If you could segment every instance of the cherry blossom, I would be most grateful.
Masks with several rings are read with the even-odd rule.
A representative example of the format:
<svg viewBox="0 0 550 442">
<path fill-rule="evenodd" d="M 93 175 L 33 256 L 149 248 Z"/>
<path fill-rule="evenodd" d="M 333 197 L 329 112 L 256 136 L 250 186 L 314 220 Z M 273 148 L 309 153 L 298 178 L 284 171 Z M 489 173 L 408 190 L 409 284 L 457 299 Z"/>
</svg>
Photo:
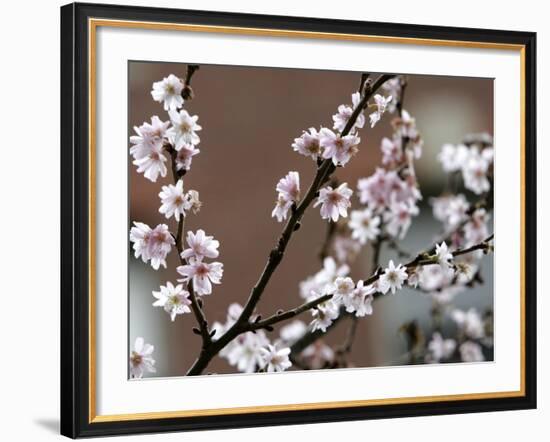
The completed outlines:
<svg viewBox="0 0 550 442">
<path fill-rule="evenodd" d="M 476 209 L 471 216 L 469 221 L 464 225 L 464 230 L 465 246 L 468 247 L 483 241 L 488 236 L 489 232 L 487 224 L 490 218 L 489 215 L 485 209 Z"/>
<path fill-rule="evenodd" d="M 188 144 L 197 145 L 200 141 L 200 137 L 195 133 L 203 128 L 197 124 L 198 116 L 190 116 L 188 112 L 184 108 L 180 111 L 172 110 L 168 112 L 172 125 L 167 134 L 174 140 L 176 146 L 181 142 Z"/>
<path fill-rule="evenodd" d="M 192 258 L 198 261 L 202 261 L 205 258 L 217 258 L 219 255 L 218 248 L 220 243 L 211 236 L 206 235 L 205 230 L 199 229 L 194 233 L 188 230 L 186 239 L 186 243 L 190 246 L 181 253 L 181 257 L 186 260 Z"/>
<path fill-rule="evenodd" d="M 184 193 L 183 184 L 183 180 L 178 180 L 177 184 L 175 185 L 170 184 L 166 186 L 162 186 L 162 190 L 159 194 L 162 204 L 159 210 L 160 213 L 165 215 L 166 218 L 174 217 L 178 222 L 180 219 L 180 215 L 184 217 L 187 210 L 189 210 L 191 206 L 188 199 Z"/>
<path fill-rule="evenodd" d="M 272 212 L 272 217 L 276 217 L 279 223 L 287 218 L 289 210 L 293 203 L 297 203 L 300 197 L 300 181 L 298 172 L 290 171 L 285 177 L 281 178 L 276 186 L 276 191 L 278 192 L 278 196 L 275 207 Z"/>
<path fill-rule="evenodd" d="M 411 140 L 418 140 L 419 135 L 416 126 L 416 120 L 411 116 L 409 112 L 403 109 L 400 117 L 396 118 L 391 122 L 398 135 L 405 137 Z"/>
<path fill-rule="evenodd" d="M 189 292 L 183 289 L 183 285 L 179 284 L 175 287 L 171 282 L 167 282 L 166 286 L 160 286 L 160 292 L 153 291 L 153 296 L 157 299 L 152 305 L 156 307 L 163 307 L 166 312 L 170 315 L 172 321 L 174 321 L 177 315 L 191 312 L 189 305 L 192 303 L 189 299 Z"/>
<path fill-rule="evenodd" d="M 303 321 L 299 320 L 295 320 L 280 328 L 280 337 L 281 341 L 289 345 L 291 345 L 299 339 L 306 333 L 307 329 L 307 325 Z"/>
<path fill-rule="evenodd" d="M 466 341 L 460 345 L 459 350 L 462 362 L 481 362 L 485 360 L 485 358 L 483 354 L 482 349 L 480 345 L 474 342 L 470 341 Z"/>
<path fill-rule="evenodd" d="M 321 340 L 317 340 L 317 341 L 305 348 L 300 355 L 301 359 L 312 369 L 319 369 L 324 368 L 328 365 L 332 364 L 334 360 L 335 356 L 334 352 L 331 347 L 326 344 Z"/>
<path fill-rule="evenodd" d="M 358 151 L 358 145 L 360 142 L 360 138 L 355 135 L 351 134 L 342 137 L 327 128 L 322 128 L 319 135 L 320 145 L 323 150 L 322 157 L 326 159 L 331 159 L 334 165 L 339 166 L 343 166 L 348 163 L 352 156 L 354 156 Z"/>
<path fill-rule="evenodd" d="M 452 311 L 451 316 L 452 318 L 460 328 L 466 336 L 472 339 L 479 339 L 485 336 L 485 333 L 483 321 L 478 311 L 474 308 L 470 308 L 469 310 L 465 311 L 460 310 L 456 309 Z"/>
<path fill-rule="evenodd" d="M 162 144 L 169 126 L 171 122 L 162 122 L 158 116 L 153 116 L 150 123 L 145 122 L 139 127 L 134 126 L 134 130 L 137 135 L 130 136 L 130 143 L 134 145 L 130 149 L 130 153 L 136 161 L 137 160 L 147 157 L 152 151 L 154 145 Z"/>
<path fill-rule="evenodd" d="M 359 106 L 361 99 L 360 92 L 356 92 L 352 94 L 352 106 L 342 104 L 338 108 L 338 113 L 332 116 L 334 122 L 333 129 L 342 132 L 348 123 L 349 120 L 355 109 Z M 365 118 L 362 111 L 360 112 L 351 130 L 352 131 L 363 128 L 365 123 Z"/>
<path fill-rule="evenodd" d="M 361 244 L 357 241 L 346 235 L 339 234 L 334 237 L 332 246 L 334 253 L 335 258 L 341 263 L 351 262 L 351 261 L 355 260 L 361 249 Z"/>
<path fill-rule="evenodd" d="M 392 100 L 392 96 L 384 97 L 380 94 L 376 94 L 373 98 L 374 98 L 375 104 L 377 108 L 376 112 L 370 114 L 369 116 L 371 127 L 372 129 L 381 118 L 383 114 L 386 110 L 387 106 Z"/>
<path fill-rule="evenodd" d="M 387 233 L 394 237 L 398 237 L 399 239 L 403 239 L 408 231 L 412 221 L 412 217 L 418 215 L 419 211 L 418 207 L 410 200 L 401 202 L 394 200 L 391 204 L 388 211 L 384 213 L 385 226 Z"/>
<path fill-rule="evenodd" d="M 166 257 L 175 243 L 175 241 L 170 232 L 167 225 L 161 223 L 152 229 L 146 224 L 138 222 L 134 222 L 134 227 L 131 228 L 130 235 L 130 239 L 133 243 L 134 254 L 136 258 L 141 257 L 143 262 L 151 261 L 151 266 L 157 271 L 161 265 L 166 268 Z"/>
<path fill-rule="evenodd" d="M 343 281 L 345 289 L 341 288 L 335 292 L 334 298 L 335 302 L 339 301 L 345 308 L 348 313 L 355 313 L 356 317 L 361 317 L 372 314 L 373 310 L 372 307 L 373 295 L 377 289 L 372 285 L 365 286 L 362 280 L 358 281 L 356 288 L 350 278 L 346 278 L 351 281 L 352 285 L 348 290 L 347 281 Z M 336 285 L 338 285 L 338 281 L 337 279 Z"/>
<path fill-rule="evenodd" d="M 439 363 L 443 359 L 447 359 L 451 357 L 455 350 L 456 346 L 456 341 L 453 339 L 444 339 L 439 332 L 435 332 L 432 336 L 432 338 L 428 344 L 428 353 L 426 356 L 426 362 L 431 363 Z"/>
<path fill-rule="evenodd" d="M 252 373 L 265 366 L 265 360 L 262 350 L 271 344 L 262 329 L 255 332 L 257 333 L 248 332 L 238 336 L 227 346 L 220 352 L 220 356 L 224 357 L 230 365 L 234 366 L 241 372 L 248 373 Z"/>
<path fill-rule="evenodd" d="M 434 217 L 440 221 L 443 222 L 445 231 L 452 231 L 460 224 L 467 219 L 467 212 L 469 209 L 469 205 L 466 198 L 462 193 L 457 195 L 448 195 L 430 199 L 430 203 L 432 204 Z"/>
<path fill-rule="evenodd" d="M 198 191 L 192 189 L 187 192 L 186 197 L 187 201 L 188 201 L 190 206 L 190 210 L 195 214 L 197 214 L 200 210 L 202 206 L 202 203 L 199 198 L 199 194 Z"/>
<path fill-rule="evenodd" d="M 462 168 L 462 172 L 464 181 L 464 186 L 475 193 L 481 194 L 490 190 L 490 183 L 487 175 L 490 164 L 491 166 L 492 157 L 490 161 L 486 155 L 481 155 L 476 147 L 470 149 L 470 153 Z"/>
<path fill-rule="evenodd" d="M 371 209 L 367 208 L 363 210 L 355 210 L 351 212 L 350 217 L 349 226 L 352 231 L 352 238 L 357 239 L 361 245 L 365 245 L 369 241 L 375 240 L 380 233 L 379 224 L 380 226 L 380 217 L 375 215 Z"/>
<path fill-rule="evenodd" d="M 347 183 L 343 183 L 334 190 L 330 185 L 320 189 L 319 196 L 313 207 L 321 206 L 320 212 L 323 219 L 328 219 L 337 222 L 340 216 L 347 217 L 347 210 L 351 205 L 350 199 L 353 192 L 348 186 Z"/>
<path fill-rule="evenodd" d="M 308 156 L 315 160 L 321 155 L 321 148 L 319 138 L 319 132 L 314 128 L 312 127 L 307 130 L 309 131 L 304 131 L 302 135 L 298 138 L 294 138 L 294 143 L 292 144 L 293 150 L 301 154 L 301 155 Z"/>
<path fill-rule="evenodd" d="M 291 350 L 287 347 L 279 348 L 273 345 L 267 345 L 269 346 L 260 349 L 261 355 L 263 359 L 263 364 L 266 372 L 279 372 L 284 371 L 292 366 L 292 363 L 290 362 L 289 355 Z"/>
<path fill-rule="evenodd" d="M 385 294 L 391 289 L 392 294 L 395 294 L 396 290 L 401 289 L 403 284 L 407 279 L 407 273 L 405 267 L 399 263 L 397 266 L 394 265 L 393 260 L 390 260 L 388 266 L 380 277 L 378 287 L 379 291 Z"/>
<path fill-rule="evenodd" d="M 435 256 L 437 260 L 438 264 L 445 268 L 445 267 L 449 267 L 450 264 L 453 258 L 453 254 L 451 253 L 450 252 L 445 241 L 444 241 L 440 244 L 436 244 L 436 247 Z"/>
<path fill-rule="evenodd" d="M 402 155 L 401 140 L 397 138 L 393 140 L 386 137 L 384 137 L 381 142 L 381 150 L 383 155 L 382 162 L 384 165 L 391 164 L 395 164 L 399 163 L 402 159 Z"/>
<path fill-rule="evenodd" d="M 338 304 L 331 299 L 330 299 L 322 303 L 318 304 L 316 308 L 312 310 L 313 319 L 311 323 L 311 331 L 320 330 L 325 332 L 326 330 L 339 315 L 339 308 Z"/>
<path fill-rule="evenodd" d="M 135 341 L 133 350 L 131 351 L 129 360 L 130 364 L 130 377 L 136 379 L 141 379 L 145 373 L 156 373 L 155 365 L 155 361 L 151 356 L 154 350 L 154 346 L 146 343 L 142 337 L 137 337 Z"/>
<path fill-rule="evenodd" d="M 402 79 L 399 77 L 395 77 L 388 80 L 382 85 L 382 89 L 390 95 L 394 97 L 400 97 L 402 89 Z M 387 111 L 391 113 L 395 112 L 397 103 L 396 100 L 393 100 L 387 104 Z"/>
<path fill-rule="evenodd" d="M 441 163 L 445 172 L 453 172 L 461 170 L 467 160 L 469 156 L 469 150 L 467 146 L 460 144 L 456 146 L 451 144 L 444 144 L 441 149 L 441 151 L 438 155 L 438 159 Z"/>
<path fill-rule="evenodd" d="M 196 148 L 195 145 L 185 142 L 183 138 L 180 138 L 176 143 L 175 148 L 177 152 L 176 155 L 176 171 L 184 170 L 188 171 L 191 167 L 193 156 L 194 156 L 200 153 L 200 149 Z"/>
<path fill-rule="evenodd" d="M 333 298 L 332 298 L 334 302 L 344 303 L 344 299 L 348 298 L 351 294 L 355 288 L 355 284 L 353 280 L 349 277 L 337 277 L 333 284 L 333 286 L 330 290 L 331 293 L 333 293 Z"/>
<path fill-rule="evenodd" d="M 133 162 L 134 165 L 138 166 L 137 173 L 143 173 L 145 178 L 146 178 L 153 182 L 157 181 L 159 175 L 166 178 L 167 172 L 166 162 L 169 160 L 164 149 L 163 144 L 159 141 L 150 145 L 150 150 L 146 155 L 136 159 Z"/>
<path fill-rule="evenodd" d="M 172 74 L 160 81 L 153 83 L 153 87 L 151 94 L 154 100 L 164 104 L 164 110 L 168 111 L 183 107 L 184 100 L 182 96 L 182 93 L 184 86 L 183 82 L 179 78 Z"/>
<path fill-rule="evenodd" d="M 223 264 L 219 262 L 206 263 L 195 259 L 191 259 L 188 264 L 177 267 L 177 272 L 184 277 L 177 282 L 187 282 L 192 280 L 194 292 L 199 296 L 210 295 L 212 292 L 212 284 L 221 284 L 221 280 L 223 273 Z"/>
<path fill-rule="evenodd" d="M 350 269 L 348 265 L 344 264 L 338 265 L 333 257 L 326 257 L 323 262 L 323 267 L 319 272 L 303 281 L 300 284 L 300 294 L 302 298 L 309 299 L 313 294 L 327 292 L 328 286 L 332 286 L 336 279 L 336 278 L 348 275 Z"/>
</svg>

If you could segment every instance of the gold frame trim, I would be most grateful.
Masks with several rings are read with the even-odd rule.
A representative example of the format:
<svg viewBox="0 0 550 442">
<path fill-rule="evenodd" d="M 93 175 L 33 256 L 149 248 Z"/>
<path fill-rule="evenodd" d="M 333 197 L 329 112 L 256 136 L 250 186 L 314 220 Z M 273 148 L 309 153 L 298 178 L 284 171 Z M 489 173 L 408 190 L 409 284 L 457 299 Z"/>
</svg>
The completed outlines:
<svg viewBox="0 0 550 442">
<path fill-rule="evenodd" d="M 90 18 L 88 22 L 89 50 L 89 122 L 89 233 L 89 372 L 89 408 L 88 419 L 89 423 L 192 417 L 305 410 L 318 410 L 331 408 L 358 407 L 381 405 L 409 404 L 448 401 L 473 400 L 520 397 L 525 396 L 525 256 L 525 125 L 526 89 L 525 76 L 525 45 L 482 42 L 350 34 L 254 28 L 132 21 Z M 95 236 L 96 202 L 96 46 L 96 31 L 99 26 L 108 27 L 226 34 L 335 40 L 377 43 L 474 48 L 517 51 L 520 53 L 520 106 L 520 147 L 521 187 L 520 267 L 520 391 L 511 391 L 376 399 L 259 406 L 227 408 L 103 415 L 96 415 L 96 287 L 95 283 L 96 267 L 96 240 Z"/>
</svg>

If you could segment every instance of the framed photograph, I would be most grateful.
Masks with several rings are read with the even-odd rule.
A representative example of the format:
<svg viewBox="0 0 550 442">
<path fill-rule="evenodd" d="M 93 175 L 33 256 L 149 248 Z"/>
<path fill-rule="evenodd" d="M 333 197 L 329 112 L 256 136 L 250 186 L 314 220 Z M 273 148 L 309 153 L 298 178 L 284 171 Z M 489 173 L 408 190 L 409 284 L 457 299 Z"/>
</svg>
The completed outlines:
<svg viewBox="0 0 550 442">
<path fill-rule="evenodd" d="M 61 433 L 70 437 L 227 428 L 535 408 L 536 404 L 536 246 L 535 33 L 85 4 L 72 4 L 61 7 L 61 272 Z"/>
</svg>

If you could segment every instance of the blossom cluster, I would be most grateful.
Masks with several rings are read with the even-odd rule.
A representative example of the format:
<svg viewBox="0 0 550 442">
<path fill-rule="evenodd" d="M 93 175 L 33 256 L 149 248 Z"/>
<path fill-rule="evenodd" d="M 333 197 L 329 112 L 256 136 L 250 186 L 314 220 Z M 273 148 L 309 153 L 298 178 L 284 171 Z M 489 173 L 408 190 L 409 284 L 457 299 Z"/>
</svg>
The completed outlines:
<svg viewBox="0 0 550 442">
<path fill-rule="evenodd" d="M 351 97 L 352 105 L 341 104 L 333 116 L 333 128 L 322 127 L 318 130 L 312 127 L 302 133 L 300 137 L 294 139 L 292 146 L 293 150 L 302 155 L 310 158 L 320 164 L 325 160 L 331 161 L 334 166 L 344 167 L 358 151 L 361 140 L 357 132 L 365 126 L 364 104 L 360 92 L 354 92 Z M 320 213 L 322 218 L 336 223 L 341 218 L 347 218 L 353 192 L 345 182 L 337 187 L 327 186 L 320 189 L 314 207 L 320 206 Z M 289 172 L 286 177 L 280 180 L 276 187 L 278 195 L 272 214 L 280 222 L 286 219 L 292 206 L 298 203 L 299 197 L 299 176 L 297 172 Z M 392 98 L 377 94 L 373 97 L 375 110 L 370 116 L 371 128 L 380 120 Z M 353 125 L 349 122 L 354 116 Z"/>
<path fill-rule="evenodd" d="M 134 128 L 135 134 L 130 137 L 130 153 L 138 173 L 142 173 L 145 178 L 154 183 L 160 178 L 166 178 L 170 167 L 174 174 L 174 182 L 162 186 L 158 195 L 160 199 L 159 212 L 169 221 L 172 217 L 179 226 L 178 230 L 179 240 L 170 230 L 167 224 L 159 224 L 153 227 L 135 220 L 130 230 L 130 240 L 133 244 L 134 255 L 157 270 L 161 267 L 167 268 L 167 257 L 174 246 L 178 245 L 182 264 L 175 269 L 181 277 L 176 285 L 169 281 L 157 291 L 151 291 L 155 299 L 153 307 L 162 307 L 173 322 L 177 316 L 192 312 L 193 297 L 212 294 L 212 284 L 220 284 L 223 273 L 223 263 L 206 261 L 218 257 L 219 242 L 199 228 L 196 232 L 188 231 L 186 237 L 187 248 L 181 250 L 183 238 L 183 220 L 190 212 L 197 214 L 202 205 L 197 191 L 192 189 L 185 190 L 183 177 L 191 168 L 193 158 L 201 152 L 197 147 L 200 142 L 199 131 L 203 128 L 197 123 L 198 116 L 189 114 L 183 107 L 186 97 L 191 97 L 186 91 L 190 90 L 182 79 L 171 74 L 163 80 L 153 83 L 151 95 L 154 100 L 162 104 L 168 119 L 164 121 L 156 115 L 151 117 L 151 121 Z M 144 343 L 143 338 L 138 338 L 130 355 L 130 375 L 135 378 L 141 378 L 145 373 L 154 372 L 154 360 L 150 357 L 154 346 Z"/>
<path fill-rule="evenodd" d="M 442 165 L 444 171 L 450 173 L 461 173 L 465 188 L 478 195 L 482 194 L 489 191 L 491 186 L 492 172 L 492 168 L 494 156 L 494 151 L 492 146 L 481 146 L 474 143 L 469 146 L 462 144 L 455 145 L 447 144 L 443 146 L 438 158 Z"/>
<path fill-rule="evenodd" d="M 250 373 L 261 371 L 270 372 L 278 372 L 287 370 L 292 365 L 289 358 L 290 349 L 283 340 L 278 340 L 273 343 L 269 340 L 266 334 L 263 330 L 257 330 L 254 332 L 247 332 L 239 335 L 220 351 L 219 355 L 225 359 L 232 366 L 236 367 L 239 372 Z M 214 332 L 213 339 L 217 339 L 233 326 L 241 314 L 243 309 L 239 303 L 234 303 L 229 306 L 225 323 L 215 322 L 212 327 Z"/>
</svg>

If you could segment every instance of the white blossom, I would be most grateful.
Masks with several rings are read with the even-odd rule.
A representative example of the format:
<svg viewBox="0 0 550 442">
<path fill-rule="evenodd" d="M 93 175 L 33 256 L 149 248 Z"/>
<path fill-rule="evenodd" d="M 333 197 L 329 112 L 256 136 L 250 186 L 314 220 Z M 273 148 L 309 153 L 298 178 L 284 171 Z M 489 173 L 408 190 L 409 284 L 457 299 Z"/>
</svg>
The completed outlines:
<svg viewBox="0 0 550 442">
<path fill-rule="evenodd" d="M 447 245 L 445 241 L 440 244 L 436 244 L 435 258 L 437 259 L 437 263 L 443 267 L 448 267 L 451 263 L 453 258 L 453 254 L 449 250 Z"/>
<path fill-rule="evenodd" d="M 180 108 L 184 102 L 182 95 L 182 91 L 184 87 L 183 83 L 179 78 L 172 74 L 160 81 L 153 83 L 153 87 L 151 94 L 154 100 L 164 104 L 164 110 L 168 111 Z"/>
<path fill-rule="evenodd" d="M 190 207 L 190 210 L 195 214 L 199 212 L 201 207 L 202 207 L 202 203 L 199 198 L 199 194 L 198 191 L 191 189 L 186 194 L 186 198 L 189 203 Z"/>
<path fill-rule="evenodd" d="M 387 233 L 394 237 L 398 237 L 400 240 L 404 238 L 412 222 L 412 217 L 418 215 L 419 211 L 418 207 L 414 204 L 412 200 L 406 201 L 398 201 L 394 200 L 391 204 L 388 211 L 384 213 L 385 226 Z"/>
<path fill-rule="evenodd" d="M 377 110 L 369 115 L 370 120 L 371 128 L 375 126 L 375 125 L 381 118 L 383 114 L 386 110 L 387 106 L 392 100 L 392 96 L 384 97 L 377 93 L 374 97 L 375 105 L 376 103 Z"/>
<path fill-rule="evenodd" d="M 288 215 L 288 211 L 289 211 L 293 203 L 292 201 L 286 199 L 283 195 L 279 195 L 277 199 L 275 207 L 272 212 L 272 217 L 276 217 L 278 222 L 282 222 L 282 221 L 287 219 Z"/>
<path fill-rule="evenodd" d="M 407 280 L 407 274 L 406 269 L 403 265 L 399 264 L 396 266 L 394 265 L 393 260 L 390 260 L 388 266 L 380 277 L 378 287 L 379 291 L 385 294 L 391 289 L 392 294 L 395 294 L 396 290 L 402 288 L 402 284 Z"/>
<path fill-rule="evenodd" d="M 335 256 L 338 261 L 342 263 L 351 262 L 356 258 L 359 253 L 361 249 L 361 244 L 357 241 L 346 235 L 337 234 L 334 238 L 332 247 L 334 251 Z"/>
<path fill-rule="evenodd" d="M 326 330 L 339 315 L 339 304 L 330 299 L 317 305 L 312 311 L 313 319 L 311 323 L 311 331 L 320 330 L 326 333 Z"/>
<path fill-rule="evenodd" d="M 347 183 L 344 183 L 334 190 L 330 185 L 320 189 L 319 196 L 313 207 L 321 205 L 320 213 L 323 219 L 330 219 L 334 222 L 338 221 L 340 216 L 347 217 L 347 210 L 351 205 L 350 199 L 353 192 L 350 188 L 349 190 Z"/>
<path fill-rule="evenodd" d="M 485 336 L 485 333 L 483 321 L 478 311 L 474 308 L 470 308 L 468 311 L 464 311 L 456 309 L 452 311 L 451 316 L 458 326 L 466 336 L 472 339 L 479 339 Z"/>
<path fill-rule="evenodd" d="M 302 298 L 309 299 L 314 294 L 327 292 L 328 286 L 332 286 L 336 278 L 348 275 L 350 270 L 349 266 L 345 264 L 339 265 L 336 262 L 332 257 L 326 257 L 323 262 L 323 268 L 313 276 L 308 278 L 300 283 L 300 294 Z"/>
<path fill-rule="evenodd" d="M 338 108 L 338 113 L 332 116 L 334 122 L 333 129 L 342 132 L 346 126 L 355 109 L 359 106 L 361 99 L 360 92 L 355 92 L 352 96 L 352 106 L 342 104 Z M 365 122 L 365 118 L 362 110 L 358 115 L 356 120 L 350 131 L 350 132 L 364 127 Z"/>
<path fill-rule="evenodd" d="M 196 148 L 196 146 L 192 144 L 185 142 L 183 138 L 180 138 L 176 143 L 175 148 L 177 152 L 176 155 L 176 170 L 190 170 L 192 162 L 193 156 L 194 156 L 200 153 L 200 149 Z"/>
<path fill-rule="evenodd" d="M 134 165 L 138 166 L 137 173 L 143 173 L 145 178 L 146 178 L 153 182 L 157 181 L 159 175 L 166 178 L 167 172 L 166 162 L 168 161 L 162 142 L 159 142 L 151 144 L 149 152 L 144 156 L 137 158 L 133 161 Z"/>
<path fill-rule="evenodd" d="M 154 346 L 146 343 L 142 337 L 137 337 L 135 341 L 133 350 L 130 353 L 129 361 L 130 365 L 130 378 L 141 379 L 145 373 L 152 373 L 156 372 L 155 366 L 155 361 L 151 356 L 154 350 Z"/>
<path fill-rule="evenodd" d="M 441 151 L 438 155 L 438 159 L 441 163 L 445 172 L 453 172 L 461 170 L 467 160 L 469 156 L 469 150 L 466 145 L 460 144 L 456 146 L 451 144 L 444 144 L 441 149 Z"/>
<path fill-rule="evenodd" d="M 485 360 L 482 349 L 480 345 L 474 342 L 470 341 L 466 341 L 460 345 L 459 350 L 461 357 L 462 362 L 481 362 Z"/>
<path fill-rule="evenodd" d="M 160 286 L 160 292 L 153 291 L 152 294 L 157 299 L 152 305 L 156 307 L 163 307 L 166 312 L 170 315 L 172 321 L 174 321 L 177 315 L 191 312 L 189 306 L 191 302 L 189 298 L 189 292 L 183 289 L 183 285 L 179 284 L 175 286 L 170 282 L 167 282 L 166 286 Z"/>
<path fill-rule="evenodd" d="M 400 77 L 395 77 L 388 80 L 382 85 L 382 89 L 392 96 L 397 97 L 401 96 L 401 92 L 402 88 L 401 84 L 402 80 Z M 387 111 L 391 113 L 395 112 L 397 103 L 396 100 L 392 100 L 387 106 Z"/>
<path fill-rule="evenodd" d="M 215 240 L 213 236 L 206 235 L 205 231 L 199 228 L 194 234 L 191 230 L 187 232 L 186 241 L 189 247 L 181 252 L 181 257 L 186 260 L 192 258 L 198 261 L 202 261 L 205 258 L 217 258 L 219 254 L 218 248 L 220 244 L 219 241 Z"/>
<path fill-rule="evenodd" d="M 360 138 L 355 135 L 351 134 L 342 137 L 327 128 L 322 128 L 320 131 L 320 145 L 323 150 L 322 157 L 326 159 L 331 159 L 334 165 L 339 166 L 337 165 L 343 166 L 348 163 L 352 156 L 354 156 L 358 151 L 358 145 L 360 142 Z"/>
<path fill-rule="evenodd" d="M 197 145 L 200 141 L 200 137 L 195 133 L 203 128 L 197 124 L 198 116 L 190 116 L 188 112 L 184 109 L 180 111 L 174 110 L 168 111 L 172 125 L 168 132 L 170 137 L 174 140 L 176 146 L 181 142 L 188 144 Z"/>
<path fill-rule="evenodd" d="M 260 349 L 263 360 L 264 367 L 267 372 L 279 372 L 284 371 L 292 366 L 292 363 L 290 362 L 289 355 L 291 350 L 288 347 L 278 348 L 272 344 Z"/>
<path fill-rule="evenodd" d="M 357 239 L 361 245 L 365 245 L 369 241 L 375 240 L 380 233 L 379 224 L 380 226 L 380 217 L 375 215 L 371 209 L 367 208 L 363 210 L 355 210 L 351 212 L 350 217 L 349 226 L 352 231 L 352 238 Z"/>
<path fill-rule="evenodd" d="M 188 264 L 177 267 L 177 272 L 184 277 L 177 280 L 180 282 L 187 282 L 192 279 L 194 292 L 200 296 L 212 294 L 212 284 L 221 284 L 221 280 L 223 273 L 223 264 L 219 262 L 206 263 L 195 259 L 191 259 Z"/>
<path fill-rule="evenodd" d="M 305 131 L 303 133 L 299 138 L 295 138 L 293 145 L 292 143 L 293 150 L 301 154 L 301 155 L 308 156 L 315 160 L 321 155 L 321 148 L 319 138 L 319 133 L 314 127 L 309 128 L 309 132 Z"/>
<path fill-rule="evenodd" d="M 288 211 L 293 203 L 297 203 L 300 197 L 300 184 L 299 173 L 291 170 L 285 177 L 281 178 L 276 186 L 276 191 L 278 192 L 278 196 L 275 207 L 272 212 L 272 217 L 276 217 L 279 223 L 280 222 L 286 219 L 288 215 Z"/>
<path fill-rule="evenodd" d="M 139 127 L 134 126 L 134 130 L 137 135 L 130 136 L 130 143 L 134 145 L 130 149 L 130 153 L 135 160 L 141 159 L 148 156 L 152 151 L 154 145 L 162 144 L 166 136 L 166 134 L 170 121 L 162 122 L 158 116 L 152 116 L 150 124 L 145 122 Z"/>
<path fill-rule="evenodd" d="M 384 164 L 396 164 L 400 162 L 402 158 L 402 154 L 401 141 L 397 138 L 393 140 L 386 137 L 384 137 L 381 142 L 381 150 L 383 155 L 382 162 Z"/>
<path fill-rule="evenodd" d="M 263 331 L 264 330 L 257 330 L 256 333 L 249 332 L 239 335 L 224 348 L 220 352 L 220 356 L 226 358 L 229 364 L 236 367 L 240 372 L 249 373 L 255 372 L 259 368 L 265 367 L 265 361 L 261 350 L 271 344 Z"/>
<path fill-rule="evenodd" d="M 439 332 L 434 332 L 432 338 L 428 344 L 428 353 L 426 356 L 426 362 L 431 363 L 439 363 L 443 359 L 447 359 L 451 357 L 455 350 L 456 346 L 456 341 L 453 339 L 444 339 Z"/>
<path fill-rule="evenodd" d="M 331 347 L 327 345 L 320 339 L 319 339 L 307 347 L 301 352 L 300 357 L 311 369 L 320 369 L 325 368 L 328 364 L 330 365 L 334 360 L 335 356 L 334 352 Z"/>
<path fill-rule="evenodd" d="M 452 231 L 461 223 L 467 219 L 467 212 L 469 209 L 469 205 L 464 195 L 462 193 L 457 195 L 450 195 L 429 199 L 432 205 L 434 217 L 444 224 L 445 231 Z"/>
<path fill-rule="evenodd" d="M 342 303 L 348 313 L 354 313 L 358 317 L 362 317 L 373 313 L 372 303 L 374 299 L 373 294 L 377 291 L 373 284 L 365 286 L 363 280 L 359 280 L 356 287 L 346 296 L 342 298 Z"/>
<path fill-rule="evenodd" d="M 464 184 L 466 188 L 479 195 L 490 190 L 490 183 L 487 176 L 488 170 L 493 158 L 489 156 L 490 160 L 484 155 L 479 153 L 478 149 L 474 147 L 470 149 L 470 153 L 462 168 Z"/>
<path fill-rule="evenodd" d="M 151 266 L 156 270 L 161 266 L 166 267 L 166 256 L 171 251 L 171 247 L 176 243 L 170 232 L 167 225 L 161 223 L 152 229 L 146 224 L 138 222 L 134 222 L 134 227 L 131 228 L 130 235 L 130 240 L 134 243 L 133 246 L 135 257 L 137 258 L 141 257 L 143 262 L 151 261 Z"/>
<path fill-rule="evenodd" d="M 162 186 L 162 190 L 159 194 L 162 204 L 159 210 L 160 213 L 165 215 L 166 218 L 174 217 L 179 223 L 180 215 L 184 217 L 187 210 L 189 210 L 191 206 L 189 201 L 184 193 L 183 184 L 183 180 L 179 179 L 176 185 L 170 184 L 166 186 Z"/>
<path fill-rule="evenodd" d="M 283 342 L 289 345 L 291 345 L 299 339 L 306 333 L 307 329 L 307 325 L 302 321 L 297 319 L 284 326 L 280 330 L 280 337 Z"/>
</svg>

